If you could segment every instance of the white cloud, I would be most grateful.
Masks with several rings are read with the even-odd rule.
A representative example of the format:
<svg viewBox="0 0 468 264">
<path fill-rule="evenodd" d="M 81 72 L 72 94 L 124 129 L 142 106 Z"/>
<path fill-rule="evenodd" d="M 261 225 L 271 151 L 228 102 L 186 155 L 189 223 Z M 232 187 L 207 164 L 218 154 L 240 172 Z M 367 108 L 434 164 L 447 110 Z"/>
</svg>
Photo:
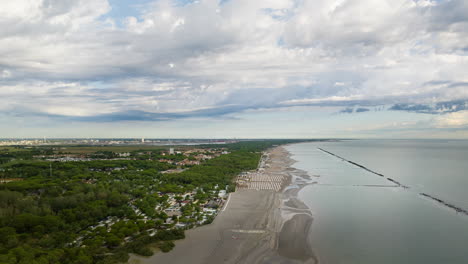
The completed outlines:
<svg viewBox="0 0 468 264">
<path fill-rule="evenodd" d="M 458 128 L 467 127 L 468 125 L 468 111 L 459 111 L 461 112 L 457 112 L 443 115 L 436 117 L 434 121 L 435 127 L 440 128 Z"/>
<path fill-rule="evenodd" d="M 11 77 L 12 75 L 11 71 L 7 70 L 2 70 L 0 73 L 0 77 L 5 79 Z"/>
<path fill-rule="evenodd" d="M 433 103 L 458 99 L 468 99 L 467 86 L 456 85 L 467 81 L 465 71 L 468 67 L 468 26 L 468 8 L 464 0 L 440 1 L 375 0 L 303 1 L 281 0 L 269 1 L 231 0 L 222 4 L 217 0 L 207 0 L 185 5 L 176 5 L 170 0 L 156 1 L 145 8 L 139 17 L 115 18 L 102 18 L 112 8 L 107 0 L 23 0 L 0 2 L 0 87 L 0 103 L 10 105 L 14 97 L 15 105 L 50 113 L 92 115 L 91 111 L 68 110 L 86 106 L 97 114 L 135 110 L 155 112 L 187 111 L 213 107 L 240 105 L 237 111 L 259 107 L 275 107 L 281 102 L 291 105 L 295 104 L 348 102 L 355 101 Z M 41 95 L 37 104 L 26 95 Z M 426 85 L 434 81 L 444 81 L 438 84 Z M 46 101 L 49 108 L 40 107 Z"/>
</svg>

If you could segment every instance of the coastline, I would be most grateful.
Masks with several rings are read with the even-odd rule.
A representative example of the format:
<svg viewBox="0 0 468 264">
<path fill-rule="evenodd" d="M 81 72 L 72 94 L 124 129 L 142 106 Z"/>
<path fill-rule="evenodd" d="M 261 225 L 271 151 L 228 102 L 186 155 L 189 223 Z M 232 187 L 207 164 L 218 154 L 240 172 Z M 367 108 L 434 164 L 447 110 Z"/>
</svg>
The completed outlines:
<svg viewBox="0 0 468 264">
<path fill-rule="evenodd" d="M 283 263 L 289 264 L 304 263 L 311 264 L 320 262 L 313 251 L 309 239 L 309 231 L 313 221 L 312 214 L 305 204 L 297 199 L 297 193 L 306 184 L 310 184 L 310 176 L 305 172 L 291 167 L 296 161 L 292 159 L 290 154 L 282 145 L 265 151 L 269 158 L 263 163 L 262 174 L 267 175 L 285 175 L 281 191 L 242 189 L 230 194 L 229 201 L 211 224 L 186 231 L 186 238 L 175 242 L 176 246 L 171 252 L 165 253 L 156 252 L 152 257 L 143 257 L 132 255 L 129 261 L 130 264 L 177 263 Z"/>
<path fill-rule="evenodd" d="M 287 159 L 287 166 L 284 172 L 288 174 L 289 183 L 283 190 L 281 194 L 281 218 L 283 223 L 281 227 L 278 242 L 277 252 L 282 256 L 290 260 L 294 260 L 294 262 L 280 262 L 283 263 L 312 263 L 316 264 L 320 263 L 318 256 L 313 249 L 313 245 L 309 239 L 310 229 L 314 219 L 310 208 L 297 198 L 299 191 L 307 185 L 314 184 L 311 176 L 305 171 L 291 167 L 297 161 L 292 158 L 292 154 L 284 148 L 287 154 L 283 159 Z"/>
</svg>

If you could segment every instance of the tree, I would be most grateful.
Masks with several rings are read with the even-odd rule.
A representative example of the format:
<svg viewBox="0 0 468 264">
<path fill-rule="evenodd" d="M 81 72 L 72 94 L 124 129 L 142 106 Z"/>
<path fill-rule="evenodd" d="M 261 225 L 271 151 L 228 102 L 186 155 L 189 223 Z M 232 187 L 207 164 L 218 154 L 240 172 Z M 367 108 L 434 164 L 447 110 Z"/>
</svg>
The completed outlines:
<svg viewBox="0 0 468 264">
<path fill-rule="evenodd" d="M 163 253 L 164 251 L 165 253 L 170 251 L 174 248 L 175 244 L 171 241 L 164 241 L 164 243 L 163 241 L 159 247 Z"/>
<path fill-rule="evenodd" d="M 110 247 L 116 247 L 120 245 L 121 241 L 122 240 L 118 238 L 118 237 L 113 234 L 109 234 L 106 238 L 105 240 L 106 244 Z"/>
</svg>

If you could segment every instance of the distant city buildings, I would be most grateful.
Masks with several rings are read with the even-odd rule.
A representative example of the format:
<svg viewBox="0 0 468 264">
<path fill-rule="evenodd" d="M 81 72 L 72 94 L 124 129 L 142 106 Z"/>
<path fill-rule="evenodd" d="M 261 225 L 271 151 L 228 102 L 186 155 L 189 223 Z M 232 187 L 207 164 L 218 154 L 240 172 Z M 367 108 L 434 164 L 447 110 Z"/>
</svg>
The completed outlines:
<svg viewBox="0 0 468 264">
<path fill-rule="evenodd" d="M 87 145 L 97 145 L 101 146 L 110 145 L 138 145 L 142 144 L 146 145 L 163 146 L 181 145 L 218 144 L 225 144 L 238 142 L 238 140 L 226 140 L 188 139 L 147 139 L 143 138 L 137 139 L 89 139 L 57 139 L 42 137 L 38 138 L 10 139 L 0 139 L 0 146 L 30 146 L 53 145 L 76 145 L 80 144 Z M 172 155 L 178 153 L 174 151 Z"/>
</svg>

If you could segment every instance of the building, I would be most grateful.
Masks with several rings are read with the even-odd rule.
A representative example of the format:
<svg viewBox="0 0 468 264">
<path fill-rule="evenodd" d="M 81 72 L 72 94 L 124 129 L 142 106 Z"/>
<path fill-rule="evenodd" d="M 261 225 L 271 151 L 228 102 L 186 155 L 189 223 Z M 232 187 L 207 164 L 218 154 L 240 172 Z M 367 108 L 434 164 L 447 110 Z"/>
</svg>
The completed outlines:
<svg viewBox="0 0 468 264">
<path fill-rule="evenodd" d="M 174 149 L 175 148 L 170 148 L 169 150 L 169 154 L 172 155 L 174 155 L 175 154 Z"/>
<path fill-rule="evenodd" d="M 227 194 L 226 191 L 227 190 L 220 190 L 218 194 L 218 197 L 223 198 L 225 198 Z"/>
</svg>

